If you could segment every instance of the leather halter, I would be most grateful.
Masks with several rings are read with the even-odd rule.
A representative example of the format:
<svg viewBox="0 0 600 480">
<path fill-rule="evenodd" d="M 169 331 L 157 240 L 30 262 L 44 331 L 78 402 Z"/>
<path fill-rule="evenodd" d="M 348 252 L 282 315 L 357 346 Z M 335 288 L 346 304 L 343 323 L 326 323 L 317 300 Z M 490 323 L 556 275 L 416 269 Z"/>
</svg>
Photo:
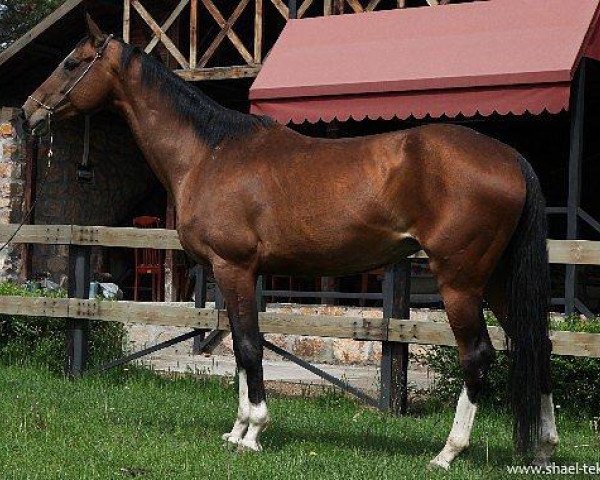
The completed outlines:
<svg viewBox="0 0 600 480">
<path fill-rule="evenodd" d="M 74 89 L 85 77 L 94 65 L 103 55 L 109 43 L 112 39 L 114 35 L 110 34 L 106 39 L 102 45 L 96 52 L 94 57 L 81 74 L 69 88 L 65 91 L 64 91 L 62 96 L 56 104 L 52 106 L 49 106 L 32 96 L 27 97 L 38 105 L 48 111 L 51 116 L 56 110 L 67 98 Z"/>
</svg>

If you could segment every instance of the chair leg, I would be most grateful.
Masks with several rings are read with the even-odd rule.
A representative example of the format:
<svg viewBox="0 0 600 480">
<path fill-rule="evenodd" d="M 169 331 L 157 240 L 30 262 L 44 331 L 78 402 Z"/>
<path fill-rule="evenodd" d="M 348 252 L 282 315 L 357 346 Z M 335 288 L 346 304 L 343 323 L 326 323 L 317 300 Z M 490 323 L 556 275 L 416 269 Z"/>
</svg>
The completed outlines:
<svg viewBox="0 0 600 480">
<path fill-rule="evenodd" d="M 159 270 L 159 278 L 158 283 L 159 281 L 158 288 L 158 300 L 159 302 L 164 301 L 165 282 L 164 284 L 164 282 L 163 269 Z"/>
<path fill-rule="evenodd" d="M 157 297 L 156 290 L 156 279 L 157 277 L 155 273 L 153 273 L 151 274 L 152 286 L 152 301 L 155 302 L 156 302 L 156 295 Z"/>
<path fill-rule="evenodd" d="M 134 278 L 134 301 L 137 301 L 138 299 L 138 273 L 136 268 Z"/>
</svg>

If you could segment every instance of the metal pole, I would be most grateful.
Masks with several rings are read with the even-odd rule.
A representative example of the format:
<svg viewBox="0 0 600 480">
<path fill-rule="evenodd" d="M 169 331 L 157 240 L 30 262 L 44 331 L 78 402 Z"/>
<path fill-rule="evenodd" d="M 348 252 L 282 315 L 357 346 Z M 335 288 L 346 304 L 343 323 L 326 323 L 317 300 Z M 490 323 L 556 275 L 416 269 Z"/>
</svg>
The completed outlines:
<svg viewBox="0 0 600 480">
<path fill-rule="evenodd" d="M 404 343 L 382 341 L 381 375 L 380 409 L 388 411 L 395 415 L 405 413 L 407 408 L 407 376 L 409 356 L 408 344 Z M 410 319 L 410 260 L 404 260 L 386 269 L 383 284 L 383 313 L 386 323 L 392 318 Z"/>
<path fill-rule="evenodd" d="M 340 379 L 314 366 L 308 362 L 298 357 L 266 340 L 263 343 L 266 348 L 278 354 L 284 358 L 295 363 L 305 369 L 329 382 L 345 391 L 349 392 L 369 405 L 373 407 L 379 407 L 379 402 L 359 389 Z"/>
<path fill-rule="evenodd" d="M 255 291 L 258 312 L 264 312 L 266 309 L 266 305 L 265 298 L 263 293 L 265 289 L 265 279 L 263 275 L 258 276 L 256 286 L 256 293 Z"/>
<path fill-rule="evenodd" d="M 214 293 L 215 309 L 220 310 L 224 310 L 225 306 L 224 298 L 217 284 L 215 282 Z"/>
<path fill-rule="evenodd" d="M 206 269 L 200 265 L 196 265 L 193 269 L 193 275 L 195 276 L 194 295 L 195 308 L 205 308 L 206 300 Z M 193 337 L 192 354 L 198 354 L 202 353 L 201 347 L 205 337 L 205 329 Z"/>
<path fill-rule="evenodd" d="M 84 373 L 87 375 L 102 372 L 127 363 L 160 350 L 164 349 L 189 339 L 190 338 L 197 338 L 198 335 L 204 334 L 204 332 L 199 330 L 194 330 L 160 343 L 118 359 L 112 361 Z M 215 330 L 205 339 L 199 342 L 200 353 L 219 336 L 220 332 Z"/>
<path fill-rule="evenodd" d="M 66 374 L 71 378 L 80 378 L 85 369 L 88 357 L 88 346 L 89 324 L 87 320 L 75 319 L 70 321 L 70 325 L 68 335 L 68 352 L 66 368 Z M 69 248 L 69 298 L 76 298 L 87 299 L 89 295 L 90 275 L 90 246 L 85 246 L 71 245 Z"/>
<path fill-rule="evenodd" d="M 584 142 L 583 144 L 585 104 L 586 61 L 584 57 L 581 62 L 575 79 L 572 85 L 571 108 L 570 152 L 568 170 L 567 230 L 567 240 L 578 239 L 578 214 L 581 192 L 581 172 Z M 565 275 L 565 314 L 570 315 L 575 312 L 576 294 L 576 265 L 567 265 Z"/>
</svg>

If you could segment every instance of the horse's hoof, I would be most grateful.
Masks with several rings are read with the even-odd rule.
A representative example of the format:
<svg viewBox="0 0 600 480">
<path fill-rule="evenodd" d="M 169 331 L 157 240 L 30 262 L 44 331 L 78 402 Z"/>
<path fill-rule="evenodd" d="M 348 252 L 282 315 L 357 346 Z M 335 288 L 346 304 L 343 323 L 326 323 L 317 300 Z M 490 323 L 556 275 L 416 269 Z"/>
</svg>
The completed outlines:
<svg viewBox="0 0 600 480">
<path fill-rule="evenodd" d="M 428 469 L 432 470 L 435 469 L 442 469 L 446 471 L 448 471 L 450 467 L 450 463 L 447 461 L 438 457 L 435 457 L 434 459 L 430 461 L 428 465 Z"/>
<path fill-rule="evenodd" d="M 238 451 L 240 452 L 249 451 L 258 452 L 262 452 L 262 447 L 260 443 L 258 441 L 252 440 L 241 439 L 238 444 Z"/>
<path fill-rule="evenodd" d="M 550 462 L 548 458 L 536 458 L 532 460 L 531 465 L 535 467 L 541 467 L 543 468 L 550 465 Z"/>
<path fill-rule="evenodd" d="M 238 446 L 242 439 L 239 437 L 234 436 L 229 433 L 226 433 L 222 435 L 222 439 L 225 441 L 224 446 L 230 448 L 234 448 Z"/>
</svg>

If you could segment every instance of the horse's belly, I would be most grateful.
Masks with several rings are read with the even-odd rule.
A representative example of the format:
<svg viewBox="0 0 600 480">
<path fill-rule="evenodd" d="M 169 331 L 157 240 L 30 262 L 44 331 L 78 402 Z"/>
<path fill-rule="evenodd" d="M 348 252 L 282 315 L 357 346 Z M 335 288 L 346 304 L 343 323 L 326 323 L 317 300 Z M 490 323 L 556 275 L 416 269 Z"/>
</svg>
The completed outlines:
<svg viewBox="0 0 600 480">
<path fill-rule="evenodd" d="M 323 275 L 330 276 L 345 275 L 364 272 L 390 264 L 416 252 L 420 249 L 418 242 L 408 234 L 396 233 L 383 235 L 361 235 L 351 238 L 347 238 L 341 233 L 333 233 L 307 239 L 295 238 L 289 238 L 288 242 L 275 244 L 264 242 L 261 256 L 260 269 L 265 273 L 299 275 Z"/>
</svg>

